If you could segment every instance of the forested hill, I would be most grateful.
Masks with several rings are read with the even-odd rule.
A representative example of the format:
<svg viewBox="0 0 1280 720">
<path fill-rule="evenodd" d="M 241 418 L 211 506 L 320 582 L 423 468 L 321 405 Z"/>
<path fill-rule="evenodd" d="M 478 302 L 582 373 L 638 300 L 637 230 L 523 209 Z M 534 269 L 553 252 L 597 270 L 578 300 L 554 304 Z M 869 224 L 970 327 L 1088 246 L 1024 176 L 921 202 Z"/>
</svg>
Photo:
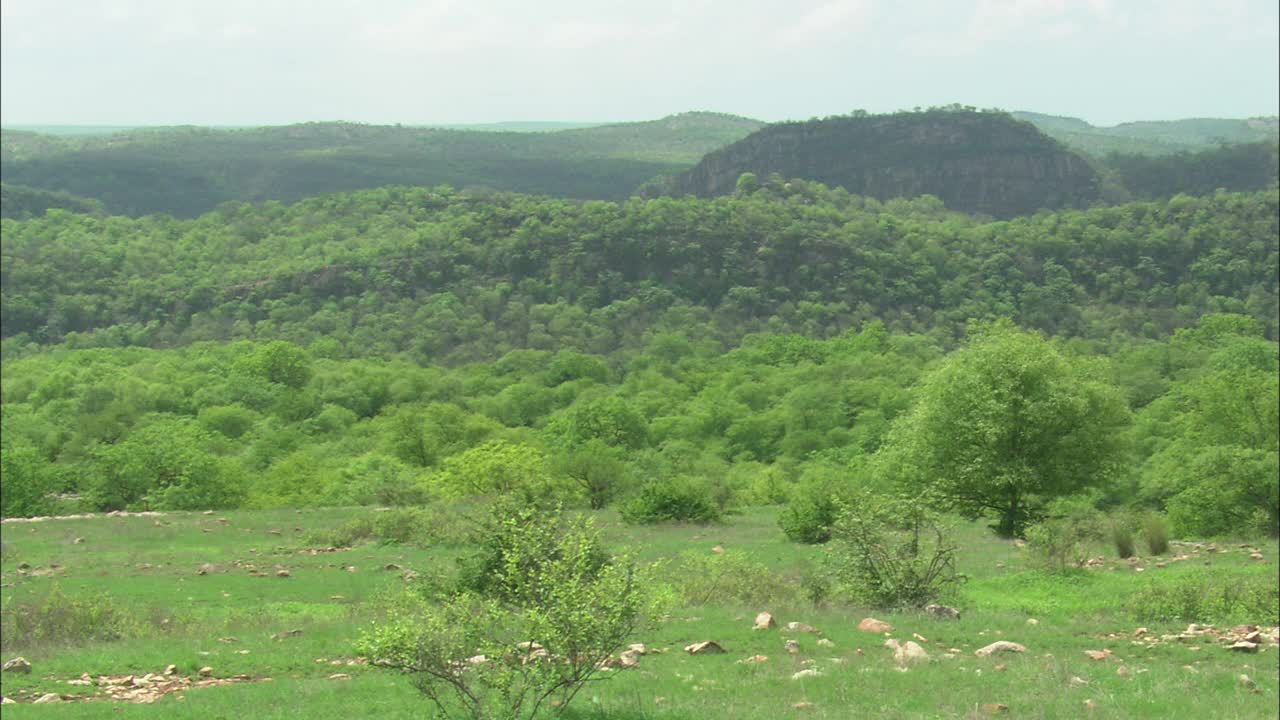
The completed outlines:
<svg viewBox="0 0 1280 720">
<path fill-rule="evenodd" d="M 1006 218 L 1046 209 L 1087 206 L 1099 198 L 1098 177 L 1089 163 L 1031 126 L 1002 113 L 949 109 L 870 116 L 866 114 L 770 125 L 738 142 L 709 154 L 696 167 L 674 178 L 668 188 L 674 195 L 690 193 L 705 197 L 732 193 L 742 173 L 806 178 L 883 200 L 929 194 L 942 199 L 948 208 Z"/>
<path fill-rule="evenodd" d="M 722 346 L 755 331 L 796 332 L 823 338 L 877 318 L 894 330 L 925 333 L 950 344 L 971 319 L 1006 317 L 1049 333 L 1108 341 L 1114 337 L 1162 337 L 1212 311 L 1251 314 L 1269 338 L 1276 338 L 1280 194 L 1273 190 L 1060 212 L 990 223 L 946 211 L 934 197 L 883 203 L 805 181 L 766 182 L 734 197 L 577 202 L 507 194 L 476 194 L 440 188 L 389 188 L 310 199 L 296 204 L 228 205 L 195 219 L 100 217 L 55 210 L 38 219 L 1 221 L 0 317 L 9 358 L 31 345 L 170 347 L 206 340 L 290 340 L 329 357 L 405 355 L 423 363 L 492 360 L 513 349 L 573 349 L 602 354 L 637 346 L 655 332 L 670 330 Z"/>
<path fill-rule="evenodd" d="M 1148 121 L 1130 122 L 1108 127 L 1095 126 L 1081 119 L 1030 112 L 1013 112 L 1013 117 L 1032 123 L 1042 131 L 1077 151 L 1100 157 L 1113 153 L 1154 156 L 1213 149 L 1225 144 L 1274 143 L 1280 135 L 1280 119 L 1274 116 L 1243 119 L 1198 118 L 1167 121 Z"/>
<path fill-rule="evenodd" d="M 762 125 L 758 121 L 715 113 L 687 113 L 658 120 L 542 133 L 473 131 L 334 123 L 313 123 L 294 126 L 220 130 L 191 127 L 133 130 L 102 136 L 62 137 L 7 130 L 0 134 L 0 171 L 7 182 L 99 200 L 110 213 L 134 216 L 158 213 L 190 218 L 228 201 L 294 201 L 321 194 L 395 185 L 448 185 L 541 194 L 578 199 L 626 199 L 636 187 L 658 175 L 677 172 L 693 165 L 706 153 L 741 138 Z"/>
</svg>

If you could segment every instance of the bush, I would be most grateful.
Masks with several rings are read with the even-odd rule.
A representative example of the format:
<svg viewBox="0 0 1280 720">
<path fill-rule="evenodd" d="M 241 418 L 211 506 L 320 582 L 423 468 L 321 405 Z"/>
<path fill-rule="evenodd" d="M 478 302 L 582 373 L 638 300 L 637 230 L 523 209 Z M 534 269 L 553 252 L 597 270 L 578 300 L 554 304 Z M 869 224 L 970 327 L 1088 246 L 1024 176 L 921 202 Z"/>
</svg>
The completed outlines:
<svg viewBox="0 0 1280 720">
<path fill-rule="evenodd" d="M 1126 603 L 1137 622 L 1248 623 L 1275 625 L 1280 623 L 1280 587 L 1276 586 L 1274 574 L 1260 573 L 1245 576 L 1233 577 L 1228 580 L 1203 570 L 1170 579 L 1162 579 L 1135 593 Z"/>
<path fill-rule="evenodd" d="M 0 477 L 3 481 L 0 485 L 0 517 L 29 517 L 47 514 L 53 507 L 48 495 L 53 489 L 48 465 L 37 449 L 29 445 L 16 444 L 0 447 Z"/>
<path fill-rule="evenodd" d="M 831 527 L 837 520 L 840 509 L 838 502 L 829 494 L 800 491 L 796 493 L 788 504 L 779 515 L 778 523 L 788 539 L 794 542 L 809 544 L 821 544 L 831 539 Z"/>
<path fill-rule="evenodd" d="M 638 494 L 622 506 L 621 514 L 624 521 L 634 524 L 648 524 L 669 521 L 713 522 L 720 518 L 721 512 L 709 488 L 705 482 L 682 476 L 654 480 L 643 486 Z"/>
<path fill-rule="evenodd" d="M 1167 530 L 1163 518 L 1158 515 L 1150 514 L 1143 519 L 1143 537 L 1150 554 L 1156 556 L 1167 554 L 1169 546 Z"/>
<path fill-rule="evenodd" d="M 1117 556 L 1122 559 L 1126 559 L 1135 556 L 1135 542 L 1133 534 L 1130 528 L 1123 521 L 1115 520 L 1111 527 L 1111 538 L 1116 550 Z"/>
<path fill-rule="evenodd" d="M 533 718 L 543 709 L 564 709 L 604 662 L 623 647 L 654 608 L 645 589 L 650 584 L 631 562 L 605 557 L 588 521 L 567 521 L 557 512 L 547 512 L 531 506 L 499 505 L 484 530 L 483 549 L 473 565 L 489 569 L 485 580 L 465 574 L 459 587 L 430 597 L 408 592 L 390 618 L 362 635 L 357 651 L 408 674 L 443 717 Z"/>
<path fill-rule="evenodd" d="M 938 516 L 926 510 L 918 499 L 877 497 L 866 492 L 859 494 L 842 514 L 832 530 L 833 541 L 829 547 L 826 561 L 835 591 L 876 608 L 922 607 L 941 598 L 943 594 L 966 580 L 955 568 L 956 546 L 947 536 Z"/>
<path fill-rule="evenodd" d="M 116 606 L 108 595 L 76 599 L 68 597 L 56 583 L 42 596 L 31 602 L 6 602 L 0 615 L 0 630 L 6 647 L 30 648 L 40 646 L 81 645 L 94 642 L 107 642 L 146 635 L 157 629 L 173 630 L 179 625 L 175 618 L 158 616 L 143 620 Z"/>
<path fill-rule="evenodd" d="M 743 552 L 728 550 L 722 553 L 686 552 L 681 554 L 669 572 L 669 578 L 687 605 L 738 603 L 743 605 L 788 604 L 798 599 L 794 584 Z"/>
<path fill-rule="evenodd" d="M 420 507 L 402 507 L 368 513 L 355 518 L 332 530 L 313 533 L 306 537 L 307 544 L 334 547 L 351 547 L 361 542 L 371 540 L 386 544 L 404 544 L 427 546 L 435 544 L 458 545 L 465 542 L 470 531 L 467 518 L 454 506 L 424 506 Z"/>
</svg>

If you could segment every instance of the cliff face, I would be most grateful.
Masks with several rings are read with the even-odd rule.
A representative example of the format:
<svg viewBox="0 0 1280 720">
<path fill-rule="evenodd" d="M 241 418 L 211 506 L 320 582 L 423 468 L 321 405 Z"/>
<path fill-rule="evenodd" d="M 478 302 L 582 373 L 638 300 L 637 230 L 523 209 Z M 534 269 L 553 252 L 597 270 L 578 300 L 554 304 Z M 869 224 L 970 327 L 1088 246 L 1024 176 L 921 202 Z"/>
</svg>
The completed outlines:
<svg viewBox="0 0 1280 720">
<path fill-rule="evenodd" d="M 881 116 L 851 117 L 770 125 L 734 144 L 708 154 L 694 169 L 673 178 L 668 189 L 676 195 L 691 194 L 705 197 L 732 193 L 742 172 L 754 173 L 762 179 L 775 172 L 785 178 L 804 178 L 882 200 L 926 194 L 937 196 L 952 210 L 989 214 L 1000 219 L 1034 212 L 1040 209 L 1085 206 L 1097 198 L 1098 179 L 1090 164 L 1028 124 L 997 113 L 934 111 Z"/>
</svg>

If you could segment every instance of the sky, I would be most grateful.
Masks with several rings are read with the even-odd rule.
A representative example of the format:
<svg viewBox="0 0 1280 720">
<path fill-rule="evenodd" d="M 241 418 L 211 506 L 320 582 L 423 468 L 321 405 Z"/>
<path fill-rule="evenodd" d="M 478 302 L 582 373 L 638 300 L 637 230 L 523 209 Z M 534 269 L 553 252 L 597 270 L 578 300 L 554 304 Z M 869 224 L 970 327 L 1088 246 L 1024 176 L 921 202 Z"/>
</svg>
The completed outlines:
<svg viewBox="0 0 1280 720">
<path fill-rule="evenodd" d="M 692 109 L 725 112 L 771 121 L 844 114 L 856 109 L 881 112 L 953 103 L 1081 117 L 1097 125 L 1191 117 L 1244 117 L 1280 114 L 1280 19 L 1273 0 L 509 0 L 0 0 L 0 124 L 155 125 L 272 125 L 324 120 L 412 124 L 550 120 L 603 122 L 653 119 Z"/>
</svg>

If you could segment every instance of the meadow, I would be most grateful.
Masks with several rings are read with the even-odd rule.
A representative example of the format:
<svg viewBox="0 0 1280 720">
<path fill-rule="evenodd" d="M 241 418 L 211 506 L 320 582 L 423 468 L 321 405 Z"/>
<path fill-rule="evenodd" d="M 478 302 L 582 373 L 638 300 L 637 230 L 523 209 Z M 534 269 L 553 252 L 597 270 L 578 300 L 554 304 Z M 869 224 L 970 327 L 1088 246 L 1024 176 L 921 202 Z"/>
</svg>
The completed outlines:
<svg viewBox="0 0 1280 720">
<path fill-rule="evenodd" d="M 1277 541 L 1172 544 L 1166 556 L 1119 560 L 1109 545 L 1088 548 L 1096 566 L 1051 573 L 1037 569 L 1022 542 L 999 539 L 980 523 L 955 522 L 959 569 L 970 579 L 945 600 L 962 612 L 957 621 L 913 611 L 881 613 L 824 596 L 811 580 L 826 548 L 788 542 L 778 528 L 776 506 L 729 516 L 722 524 L 624 525 L 612 509 L 591 513 L 609 548 L 662 564 L 659 575 L 678 599 L 663 622 L 632 639 L 648 647 L 637 667 L 599 673 L 563 714 L 570 718 L 846 718 L 867 715 L 900 718 L 1016 717 L 1021 718 L 1276 718 L 1280 683 L 1274 609 L 1257 613 L 1233 594 L 1244 587 L 1274 587 Z M 392 543 L 366 537 L 349 548 L 330 550 L 356 519 L 379 515 L 368 508 L 170 513 L 2 523 L 2 660 L 23 656 L 33 671 L 2 673 L 5 716 L 17 718 L 412 718 L 430 716 L 430 707 L 406 677 L 357 657 L 356 642 L 407 584 L 449 569 L 466 551 L 467 507 L 437 513 L 441 526 L 426 542 Z M 1231 625 L 1259 624 L 1264 640 L 1254 654 L 1230 651 Z M 899 669 L 885 637 L 919 642 L 931 658 Z M 974 651 L 998 639 L 1021 643 L 1026 652 L 978 658 Z M 725 654 L 689 655 L 682 648 L 705 639 L 719 643 Z M 856 625 L 870 615 L 893 625 L 888 634 L 860 632 Z M 753 618 L 763 610 L 776 616 L 778 629 L 752 630 Z M 150 674 L 148 685 L 124 684 L 121 676 Z M 818 633 L 786 631 L 788 622 L 806 623 Z M 1213 627 L 1206 634 L 1184 635 L 1192 622 Z M 59 694 L 60 703 L 27 704 L 46 694 Z M 146 703 L 111 699 L 111 694 L 153 700 Z M 799 642 L 796 654 L 783 649 L 787 638 Z M 146 691 L 167 684 L 173 692 Z"/>
</svg>

